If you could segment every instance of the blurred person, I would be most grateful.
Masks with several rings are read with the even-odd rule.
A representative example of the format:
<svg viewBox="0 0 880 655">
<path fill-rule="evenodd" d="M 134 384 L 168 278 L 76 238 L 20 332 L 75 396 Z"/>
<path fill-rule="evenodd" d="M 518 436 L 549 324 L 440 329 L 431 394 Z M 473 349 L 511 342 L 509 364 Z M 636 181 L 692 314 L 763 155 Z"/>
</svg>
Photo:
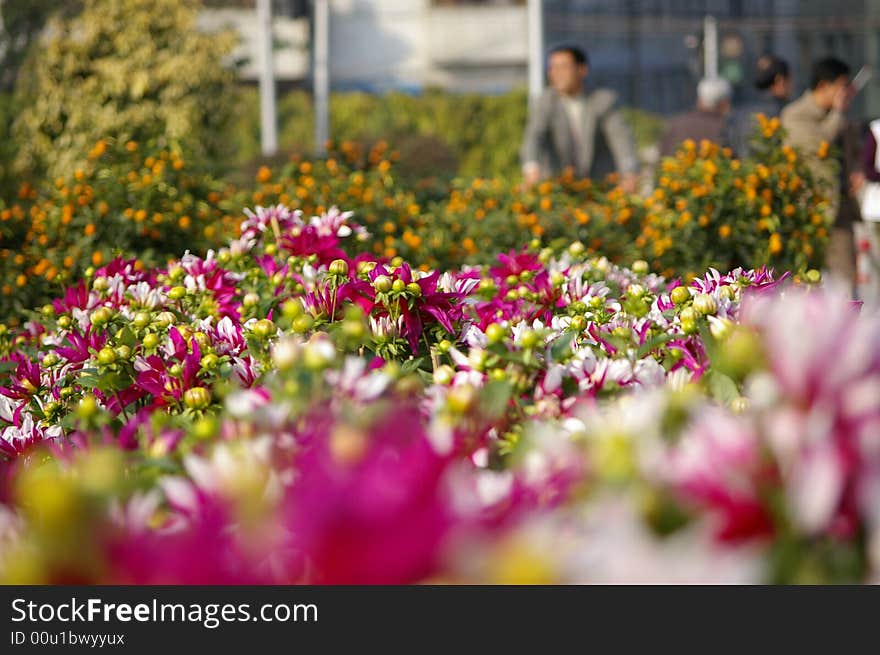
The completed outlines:
<svg viewBox="0 0 880 655">
<path fill-rule="evenodd" d="M 861 233 L 860 248 L 867 258 L 867 266 L 860 271 L 864 276 L 863 282 L 867 288 L 859 298 L 876 307 L 880 301 L 880 147 L 880 119 L 875 119 L 869 123 L 861 155 L 861 166 L 860 175 L 853 180 L 854 192 L 859 196 L 862 224 L 856 224 Z"/>
<path fill-rule="evenodd" d="M 849 177 L 853 170 L 854 151 L 852 130 L 848 127 L 845 113 L 848 109 L 854 94 L 850 82 L 850 66 L 836 57 L 827 57 L 816 62 L 813 67 L 810 88 L 799 98 L 784 108 L 780 116 L 786 144 L 798 148 L 829 199 L 829 216 L 833 221 L 826 257 L 825 267 L 830 274 L 848 284 L 853 294 L 855 285 L 855 248 L 853 224 L 858 218 L 858 206 L 853 196 Z M 828 157 L 829 146 L 839 154 Z"/>
<path fill-rule="evenodd" d="M 525 183 L 530 186 L 542 178 L 561 174 L 568 167 L 579 177 L 601 178 L 615 171 L 620 175 L 620 187 L 629 194 L 636 190 L 638 179 L 638 159 L 633 135 L 618 105 L 617 93 L 600 87 L 587 93 L 585 83 L 590 70 L 587 55 L 580 47 L 564 45 L 551 49 L 548 62 L 548 75 L 550 86 L 532 108 L 525 131 L 521 153 Z"/>
<path fill-rule="evenodd" d="M 761 56 L 757 61 L 754 84 L 761 93 L 760 98 L 754 103 L 736 111 L 732 122 L 732 141 L 731 146 L 736 154 L 741 157 L 749 156 L 749 141 L 757 129 L 756 115 L 762 114 L 769 118 L 778 117 L 791 98 L 793 87 L 793 82 L 789 65 L 786 60 L 771 54 Z"/>
<path fill-rule="evenodd" d="M 698 143 L 704 139 L 725 146 L 729 145 L 729 130 L 727 117 L 731 108 L 732 87 L 726 79 L 718 77 L 709 77 L 701 80 L 697 86 L 697 107 L 693 110 L 674 117 L 670 120 L 660 144 L 660 157 L 672 156 L 683 141 L 691 139 Z"/>
</svg>

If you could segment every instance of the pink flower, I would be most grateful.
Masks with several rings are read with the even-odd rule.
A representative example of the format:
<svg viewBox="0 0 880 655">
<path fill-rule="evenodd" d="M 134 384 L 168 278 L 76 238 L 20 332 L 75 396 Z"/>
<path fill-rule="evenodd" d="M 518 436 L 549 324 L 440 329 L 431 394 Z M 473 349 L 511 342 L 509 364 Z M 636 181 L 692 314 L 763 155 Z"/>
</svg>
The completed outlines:
<svg viewBox="0 0 880 655">
<path fill-rule="evenodd" d="M 312 420 L 301 438 L 301 450 L 296 459 L 298 475 L 285 504 L 286 522 L 300 556 L 296 560 L 304 571 L 310 572 L 307 581 L 322 584 L 395 584 L 420 582 L 437 570 L 442 542 L 453 520 L 444 497 L 442 481 L 449 459 L 437 455 L 426 438 L 417 411 L 400 407 L 379 424 L 364 432 L 355 427 L 334 426 L 327 420 Z"/>
<path fill-rule="evenodd" d="M 731 542 L 768 538 L 774 533 L 773 521 L 761 498 L 762 486 L 773 480 L 773 471 L 768 469 L 762 458 L 761 445 L 754 427 L 719 410 L 706 410 L 686 431 L 680 442 L 670 450 L 664 473 L 678 495 L 686 502 L 707 511 L 717 522 L 716 536 L 720 541 Z"/>
</svg>

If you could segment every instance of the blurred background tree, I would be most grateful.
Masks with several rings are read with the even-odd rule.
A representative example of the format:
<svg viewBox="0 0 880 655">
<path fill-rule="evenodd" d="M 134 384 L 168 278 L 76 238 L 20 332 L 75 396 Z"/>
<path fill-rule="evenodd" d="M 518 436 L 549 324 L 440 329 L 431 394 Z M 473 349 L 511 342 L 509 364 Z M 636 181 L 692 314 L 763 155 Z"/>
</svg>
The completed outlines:
<svg viewBox="0 0 880 655">
<path fill-rule="evenodd" d="M 15 86 L 15 105 L 20 108 L 12 124 L 12 137 L 19 143 L 14 166 L 19 173 L 45 174 L 51 178 L 66 174 L 81 164 L 94 144 L 104 137 L 123 137 L 181 150 L 206 161 L 222 163 L 230 153 L 226 130 L 233 112 L 236 91 L 234 71 L 223 64 L 236 42 L 233 33 L 206 34 L 197 30 L 196 21 L 201 4 L 200 0 L 84 0 L 81 13 L 72 17 L 61 14 L 52 16 L 38 44 L 30 49 Z"/>
<path fill-rule="evenodd" d="M 39 36 L 49 18 L 56 13 L 68 17 L 76 15 L 82 8 L 82 2 L 78 0 L 68 0 L 62 3 L 55 0 L 0 0 L 0 93 L 10 93 L 14 87 L 21 67 L 30 47 Z"/>
</svg>

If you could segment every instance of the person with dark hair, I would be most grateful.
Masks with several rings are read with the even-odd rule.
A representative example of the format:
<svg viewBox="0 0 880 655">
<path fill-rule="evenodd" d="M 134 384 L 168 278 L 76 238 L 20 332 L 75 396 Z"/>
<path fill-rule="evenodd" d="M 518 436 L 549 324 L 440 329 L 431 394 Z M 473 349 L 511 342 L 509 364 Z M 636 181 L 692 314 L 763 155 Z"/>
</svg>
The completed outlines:
<svg viewBox="0 0 880 655">
<path fill-rule="evenodd" d="M 769 118 L 778 117 L 786 104 L 790 101 L 793 83 L 788 63 L 783 59 L 771 54 L 766 54 L 757 59 L 754 81 L 754 85 L 761 93 L 760 99 L 753 104 L 737 110 L 732 120 L 732 130 L 731 145 L 738 156 L 743 157 L 748 156 L 750 150 L 749 143 L 757 128 L 757 115 L 762 114 Z"/>
<path fill-rule="evenodd" d="M 849 190 L 849 157 L 840 157 L 837 161 L 826 154 L 832 146 L 840 153 L 850 150 L 843 138 L 849 132 L 845 115 L 854 94 L 850 82 L 850 67 L 844 62 L 832 56 L 816 62 L 813 68 L 810 89 L 781 112 L 781 124 L 786 133 L 785 140 L 787 145 L 797 148 L 805 159 L 817 179 L 823 186 L 829 200 L 829 221 L 833 220 L 825 266 L 832 275 L 848 283 L 854 293 L 855 277 L 855 247 L 852 226 L 858 215 L 858 207 Z"/>
<path fill-rule="evenodd" d="M 524 180 L 527 185 L 532 185 L 543 177 L 558 175 L 571 168 L 578 177 L 600 178 L 616 170 L 621 176 L 621 187 L 628 192 L 635 192 L 637 184 L 638 161 L 633 135 L 618 106 L 617 95 L 609 89 L 598 88 L 586 93 L 585 83 L 589 70 L 589 61 L 586 52 L 577 46 L 564 45 L 553 48 L 549 53 L 548 74 L 550 85 L 533 107 L 526 127 L 521 152 Z"/>
</svg>

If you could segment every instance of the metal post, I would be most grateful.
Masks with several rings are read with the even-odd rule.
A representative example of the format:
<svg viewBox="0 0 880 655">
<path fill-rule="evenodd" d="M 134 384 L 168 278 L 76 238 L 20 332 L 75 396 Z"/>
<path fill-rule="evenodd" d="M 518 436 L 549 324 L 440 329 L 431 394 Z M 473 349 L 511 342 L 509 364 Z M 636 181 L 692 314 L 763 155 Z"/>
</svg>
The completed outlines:
<svg viewBox="0 0 880 655">
<path fill-rule="evenodd" d="M 264 157 L 270 157 L 275 155 L 278 149 L 277 126 L 276 97 L 273 52 L 271 0 L 257 0 L 258 34 L 259 42 L 258 46 L 261 54 L 259 84 L 260 92 L 261 122 L 261 141 L 262 153 Z"/>
<path fill-rule="evenodd" d="M 314 0 L 314 36 L 313 87 L 315 122 L 315 154 L 320 157 L 326 154 L 325 144 L 329 138 L 329 4 L 329 0 Z"/>
<path fill-rule="evenodd" d="M 712 16 L 707 15 L 704 19 L 704 76 L 710 78 L 718 76 L 718 35 L 717 20 Z"/>
<path fill-rule="evenodd" d="M 544 45 L 543 22 L 543 11 L 542 0 L 528 0 L 528 11 L 527 15 L 528 25 L 529 60 L 528 61 L 529 100 L 532 104 L 539 98 L 543 90 L 544 82 Z"/>
<path fill-rule="evenodd" d="M 880 16 L 880 0 L 870 0 L 866 5 L 865 28 L 864 34 L 865 42 L 864 62 L 873 68 L 875 76 L 880 68 L 880 33 L 873 27 Z M 869 82 L 864 91 L 864 114 L 865 118 L 873 118 L 880 114 L 880 81 L 875 78 Z"/>
</svg>

